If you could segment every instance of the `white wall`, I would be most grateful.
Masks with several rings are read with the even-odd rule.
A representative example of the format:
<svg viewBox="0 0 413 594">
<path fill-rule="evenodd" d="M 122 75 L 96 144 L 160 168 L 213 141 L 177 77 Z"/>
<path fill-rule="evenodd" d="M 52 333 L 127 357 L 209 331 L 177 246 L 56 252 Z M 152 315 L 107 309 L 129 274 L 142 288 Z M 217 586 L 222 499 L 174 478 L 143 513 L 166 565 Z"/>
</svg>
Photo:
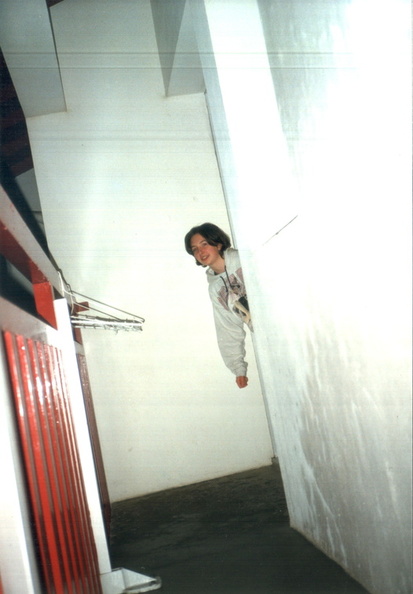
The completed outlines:
<svg viewBox="0 0 413 594">
<path fill-rule="evenodd" d="M 28 119 L 28 125 L 49 247 L 72 289 L 146 318 L 143 333 L 84 330 L 87 358 L 111 500 L 115 501 L 166 488 L 191 483 L 271 463 L 272 450 L 252 348 L 249 343 L 250 386 L 240 392 L 218 353 L 204 271 L 184 251 L 183 238 L 189 227 L 208 220 L 229 228 L 203 94 L 166 99 L 164 92 L 149 1 L 66 0 L 52 8 L 51 13 L 68 112 Z"/>
<path fill-rule="evenodd" d="M 234 171 L 226 187 L 230 218 L 242 254 L 253 311 L 257 349 L 293 526 L 340 563 L 372 592 L 405 594 L 411 590 L 411 473 L 410 240 L 411 164 L 410 55 L 408 2 L 399 1 L 261 2 L 277 101 L 271 123 L 281 145 L 285 139 L 300 198 L 297 219 L 276 236 L 286 179 L 268 155 L 266 142 L 239 145 L 232 164 L 246 161 L 249 148 L 254 169 Z M 255 369 L 249 392 L 237 390 L 218 357 L 203 273 L 183 252 L 182 237 L 191 225 L 209 219 L 228 225 L 202 95 L 164 99 L 149 6 L 147 2 L 106 2 L 66 0 L 52 9 L 68 113 L 30 119 L 29 126 L 49 245 L 73 288 L 148 318 L 142 335 L 84 333 L 112 500 L 268 463 L 271 451 Z M 238 92 L 237 113 L 232 112 L 231 127 L 244 117 L 249 133 L 271 137 L 271 129 L 261 122 L 258 132 L 252 123 L 262 105 L 254 93 L 257 74 L 269 75 L 266 56 L 261 71 L 251 68 L 236 79 L 249 93 Z M 238 11 L 247 6 L 256 20 L 258 3 L 254 0 L 225 3 L 236 10 L 236 18 L 219 19 L 219 33 L 232 43 L 242 43 L 243 56 L 248 57 L 248 32 L 260 30 L 247 25 L 240 40 L 230 25 L 241 22 Z M 266 178 L 273 191 L 265 210 L 265 245 L 261 239 L 254 180 L 260 180 L 260 149 L 264 164 L 273 165 L 273 175 Z M 206 0 L 208 11 L 224 6 L 220 1 Z M 238 179 L 242 179 L 242 200 L 236 195 Z M 194 7 L 203 5 L 203 0 L 190 0 Z M 114 109 L 122 105 L 122 118 Z"/>
<path fill-rule="evenodd" d="M 374 594 L 408 594 L 412 589 L 411 542 L 411 141 L 409 6 L 408 1 L 278 2 L 191 0 L 202 56 L 215 52 L 216 72 L 206 77 L 208 95 L 219 93 L 227 114 L 211 118 L 226 127 L 227 137 L 219 147 L 230 214 L 242 254 L 254 322 L 257 352 L 293 526 L 333 558 Z M 298 187 L 298 218 L 277 235 L 283 200 L 292 198 L 285 190 L 285 169 L 271 135 L 281 135 L 288 148 L 292 175 L 291 185 Z M 257 212 L 257 196 L 244 190 L 266 175 L 268 199 L 262 220 Z M 276 103 L 263 101 L 258 89 L 267 82 L 271 65 Z M 261 43 L 257 35 L 267 42 L 268 57 L 254 53 Z M 240 75 L 238 56 L 252 57 Z M 264 30 L 260 32 L 258 7 L 263 15 Z M 262 110 L 268 114 L 268 126 L 262 125 Z M 249 151 L 251 168 L 245 169 Z"/>
</svg>

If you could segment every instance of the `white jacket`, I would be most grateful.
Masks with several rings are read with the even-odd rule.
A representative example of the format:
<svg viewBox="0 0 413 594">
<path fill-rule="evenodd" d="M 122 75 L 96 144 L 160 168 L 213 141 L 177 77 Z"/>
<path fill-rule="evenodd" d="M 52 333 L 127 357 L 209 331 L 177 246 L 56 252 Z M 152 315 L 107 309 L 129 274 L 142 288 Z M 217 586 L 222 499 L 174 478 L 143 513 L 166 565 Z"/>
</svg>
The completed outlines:
<svg viewBox="0 0 413 594">
<path fill-rule="evenodd" d="M 247 375 L 247 363 L 245 359 L 245 337 L 244 322 L 252 331 L 252 326 L 248 306 L 246 291 L 238 251 L 229 247 L 224 253 L 226 269 L 222 274 L 216 274 L 209 267 L 206 273 L 209 285 L 209 294 L 212 302 L 218 343 L 221 354 L 225 364 L 236 377 Z"/>
</svg>

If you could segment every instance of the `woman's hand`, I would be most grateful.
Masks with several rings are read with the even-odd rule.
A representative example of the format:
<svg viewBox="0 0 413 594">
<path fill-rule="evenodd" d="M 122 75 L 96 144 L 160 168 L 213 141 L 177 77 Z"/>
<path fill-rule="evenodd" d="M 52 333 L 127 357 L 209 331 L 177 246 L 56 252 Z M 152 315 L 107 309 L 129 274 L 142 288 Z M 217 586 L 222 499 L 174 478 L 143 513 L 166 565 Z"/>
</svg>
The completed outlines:
<svg viewBox="0 0 413 594">
<path fill-rule="evenodd" d="M 247 386 L 248 384 L 248 378 L 245 376 L 240 376 L 236 377 L 236 384 L 237 384 L 239 388 L 243 388 Z"/>
</svg>

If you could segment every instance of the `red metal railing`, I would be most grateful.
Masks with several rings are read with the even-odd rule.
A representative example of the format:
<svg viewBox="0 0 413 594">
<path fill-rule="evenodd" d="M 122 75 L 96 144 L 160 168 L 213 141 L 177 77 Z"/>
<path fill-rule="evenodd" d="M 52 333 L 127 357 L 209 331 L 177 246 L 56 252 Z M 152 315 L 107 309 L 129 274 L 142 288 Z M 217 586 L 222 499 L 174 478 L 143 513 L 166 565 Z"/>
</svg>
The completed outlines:
<svg viewBox="0 0 413 594">
<path fill-rule="evenodd" d="M 97 554 L 71 411 L 70 400 L 62 353 L 63 343 L 57 324 L 54 306 L 54 296 L 62 293 L 60 276 L 48 257 L 37 243 L 2 189 L 0 187 L 0 253 L 31 282 L 37 316 L 33 316 L 0 298 L 0 328 L 3 334 L 7 361 L 10 389 L 14 403 L 29 501 L 33 520 L 33 541 L 39 556 L 38 569 L 45 594 L 102 594 Z"/>
<path fill-rule="evenodd" d="M 48 593 L 65 594 L 100 594 L 101 590 L 96 552 L 87 505 L 78 453 L 71 418 L 70 407 L 60 352 L 55 347 L 4 331 L 4 337 L 21 440 L 36 533 L 45 584 Z"/>
<path fill-rule="evenodd" d="M 101 590 L 96 552 L 87 506 L 78 452 L 71 419 L 70 406 L 60 352 L 55 347 L 5 331 L 4 336 L 19 429 L 36 533 L 45 585 L 48 594 L 100 594 Z"/>
</svg>

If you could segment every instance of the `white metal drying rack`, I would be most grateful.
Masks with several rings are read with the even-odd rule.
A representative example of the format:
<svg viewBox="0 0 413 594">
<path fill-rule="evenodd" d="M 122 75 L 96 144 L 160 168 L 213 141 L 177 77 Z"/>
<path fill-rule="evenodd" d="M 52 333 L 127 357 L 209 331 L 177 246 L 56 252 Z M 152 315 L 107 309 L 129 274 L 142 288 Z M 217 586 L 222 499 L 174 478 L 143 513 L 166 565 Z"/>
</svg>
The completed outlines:
<svg viewBox="0 0 413 594">
<path fill-rule="evenodd" d="M 117 332 L 120 330 L 129 331 L 143 331 L 142 327 L 145 319 L 139 316 L 130 313 L 72 290 L 69 285 L 65 283 L 66 287 L 65 291 L 70 297 L 71 305 L 71 323 L 74 328 L 80 328 L 84 329 L 89 328 L 95 329 L 114 330 Z M 98 304 L 121 313 L 127 316 L 123 319 L 110 313 L 100 310 L 92 304 Z M 76 297 L 80 297 L 87 300 L 87 305 L 78 302 Z M 103 315 L 86 315 L 82 311 L 95 312 Z"/>
</svg>

